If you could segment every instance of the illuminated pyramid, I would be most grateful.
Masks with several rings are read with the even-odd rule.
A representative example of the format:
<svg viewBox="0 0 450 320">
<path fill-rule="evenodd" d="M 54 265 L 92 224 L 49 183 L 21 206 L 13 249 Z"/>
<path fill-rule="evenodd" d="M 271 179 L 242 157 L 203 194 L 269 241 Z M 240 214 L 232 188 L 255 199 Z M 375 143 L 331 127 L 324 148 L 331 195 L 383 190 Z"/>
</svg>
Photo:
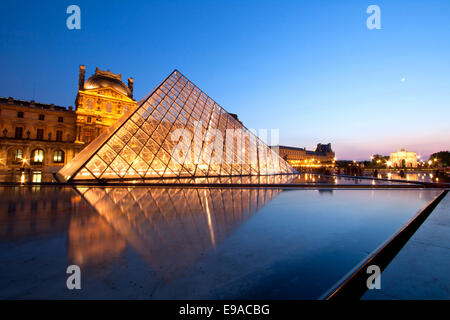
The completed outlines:
<svg viewBox="0 0 450 320">
<path fill-rule="evenodd" d="M 293 168 L 253 133 L 243 126 L 241 122 L 227 112 L 179 72 L 176 70 L 138 104 L 137 108 L 117 121 L 117 123 L 104 132 L 58 172 L 57 177 L 59 181 L 80 180 L 138 179 L 239 176 L 287 174 L 296 172 Z"/>
</svg>

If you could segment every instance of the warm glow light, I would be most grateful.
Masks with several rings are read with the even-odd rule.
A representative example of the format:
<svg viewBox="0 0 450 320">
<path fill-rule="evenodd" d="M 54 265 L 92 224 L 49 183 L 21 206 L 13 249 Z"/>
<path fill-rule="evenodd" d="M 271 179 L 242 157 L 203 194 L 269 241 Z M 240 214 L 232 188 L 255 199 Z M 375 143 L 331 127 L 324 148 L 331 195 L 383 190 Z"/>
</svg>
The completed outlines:
<svg viewBox="0 0 450 320">
<path fill-rule="evenodd" d="M 119 177 L 123 179 L 132 180 L 136 178 L 155 177 L 176 177 L 188 175 L 193 177 L 216 176 L 264 175 L 294 172 L 293 168 L 289 165 L 264 143 L 258 140 L 252 141 L 253 134 L 239 123 L 230 121 L 224 122 L 228 116 L 222 116 L 223 110 L 213 107 L 215 102 L 208 98 L 205 110 L 205 117 L 219 120 L 208 124 L 213 128 L 217 128 L 218 134 L 228 133 L 229 129 L 240 130 L 249 136 L 242 135 L 232 138 L 233 150 L 236 145 L 235 138 L 244 155 L 228 157 L 228 144 L 215 145 L 214 152 L 226 151 L 227 156 L 215 160 L 209 159 L 201 162 L 190 163 L 188 157 L 171 160 L 173 155 L 169 151 L 162 148 L 175 150 L 170 138 L 170 130 L 177 130 L 186 126 L 186 130 L 190 131 L 184 118 L 187 114 L 202 115 L 203 105 L 196 104 L 196 99 L 178 99 L 179 105 L 167 103 L 158 105 L 159 113 L 171 115 L 161 119 L 154 117 L 148 118 L 149 106 L 174 96 L 189 97 L 191 88 L 196 87 L 176 70 L 155 90 L 145 99 L 145 103 L 138 107 L 135 113 L 127 115 L 121 123 L 121 129 L 109 136 L 103 136 L 102 143 L 83 152 L 84 156 L 71 161 L 59 171 L 59 176 L 72 176 L 73 180 L 90 178 L 95 179 L 111 179 Z M 143 139 L 147 131 L 154 127 L 159 129 L 155 132 L 159 138 L 153 139 L 146 144 L 146 148 L 139 148 L 138 155 L 130 150 L 132 145 Z M 252 150 L 258 151 L 259 166 L 250 166 L 251 159 L 253 154 Z M 129 142 L 126 148 L 121 145 L 114 143 L 115 139 L 121 139 L 124 134 Z M 41 162 L 45 159 L 43 153 L 35 152 L 33 156 L 34 162 Z M 211 143 L 204 135 L 200 140 L 201 145 Z M 205 94 L 196 88 L 195 93 L 204 98 Z M 186 141 L 185 146 L 191 147 L 190 141 Z M 298 163 L 296 159 L 288 161 L 294 164 Z M 233 163 L 223 163 L 224 159 Z M 111 147 L 102 148 L 106 144 Z"/>
</svg>

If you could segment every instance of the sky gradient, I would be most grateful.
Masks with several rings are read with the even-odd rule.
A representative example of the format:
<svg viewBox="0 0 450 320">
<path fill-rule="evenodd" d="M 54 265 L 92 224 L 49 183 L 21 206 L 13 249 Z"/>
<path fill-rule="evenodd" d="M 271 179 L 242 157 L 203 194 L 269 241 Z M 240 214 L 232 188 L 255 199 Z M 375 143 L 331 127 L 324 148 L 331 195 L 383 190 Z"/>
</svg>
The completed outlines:
<svg viewBox="0 0 450 320">
<path fill-rule="evenodd" d="M 0 96 L 68 106 L 74 104 L 78 83 L 78 65 L 86 65 L 88 78 L 96 68 L 121 73 L 124 83 L 129 76 L 135 79 L 135 98 L 139 100 L 176 68 L 186 76 L 229 112 L 237 113 L 247 128 L 280 129 L 280 144 L 312 148 L 318 143 L 331 143 L 339 159 L 367 159 L 374 153 L 387 154 L 401 148 L 407 148 L 425 157 L 434 152 L 450 149 L 450 1 L 260 1 L 49 1 L 35 2 L 2 0 L 1 5 Z M 66 9 L 71 3 L 81 7 L 81 30 L 68 30 L 66 26 Z M 369 30 L 366 26 L 366 7 L 376 3 L 381 9 L 381 30 Z"/>
</svg>

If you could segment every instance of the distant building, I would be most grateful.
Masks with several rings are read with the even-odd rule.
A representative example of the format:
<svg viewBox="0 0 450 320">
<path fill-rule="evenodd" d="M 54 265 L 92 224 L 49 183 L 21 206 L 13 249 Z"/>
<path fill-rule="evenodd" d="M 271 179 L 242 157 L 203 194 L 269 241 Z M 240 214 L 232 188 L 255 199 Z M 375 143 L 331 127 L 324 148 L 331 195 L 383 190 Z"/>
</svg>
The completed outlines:
<svg viewBox="0 0 450 320">
<path fill-rule="evenodd" d="M 79 86 L 75 103 L 76 109 L 30 101 L 26 101 L 9 98 L 0 98 L 0 171 L 6 171 L 24 169 L 28 169 L 46 172 L 55 172 L 69 161 L 77 154 L 90 142 L 119 119 L 122 115 L 135 107 L 137 102 L 133 98 L 133 78 L 128 78 L 128 86 L 121 81 L 121 75 L 96 69 L 95 73 L 85 82 L 85 66 L 79 66 Z"/>
<path fill-rule="evenodd" d="M 401 149 L 397 152 L 391 153 L 390 156 L 389 160 L 391 164 L 392 167 L 404 168 L 408 168 L 417 167 L 417 154 L 414 152 L 410 152 L 405 149 Z"/>
<path fill-rule="evenodd" d="M 295 167 L 313 167 L 330 166 L 334 166 L 335 160 L 335 154 L 331 147 L 331 143 L 325 144 L 319 143 L 314 151 L 310 151 L 305 148 L 292 147 L 288 146 L 275 146 L 271 148 L 278 151 L 281 158 L 285 160 Z"/>
</svg>

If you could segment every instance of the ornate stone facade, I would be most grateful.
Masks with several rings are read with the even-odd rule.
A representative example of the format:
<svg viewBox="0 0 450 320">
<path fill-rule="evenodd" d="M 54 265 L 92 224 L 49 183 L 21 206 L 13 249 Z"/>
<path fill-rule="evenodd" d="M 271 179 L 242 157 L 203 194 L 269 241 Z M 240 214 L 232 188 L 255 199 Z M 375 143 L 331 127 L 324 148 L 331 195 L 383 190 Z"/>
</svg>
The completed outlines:
<svg viewBox="0 0 450 320">
<path fill-rule="evenodd" d="M 76 142 L 83 143 L 89 143 L 118 120 L 121 116 L 134 108 L 137 102 L 132 99 L 133 95 L 133 79 L 129 78 L 127 87 L 121 80 L 121 74 L 114 74 L 109 71 L 103 71 L 97 68 L 95 72 L 86 82 L 84 81 L 85 73 L 85 67 L 80 65 L 79 74 L 79 88 L 75 103 L 76 107 L 76 124 L 77 128 L 76 135 Z"/>
<path fill-rule="evenodd" d="M 85 67 L 80 65 L 79 74 L 79 88 L 76 98 L 76 111 L 71 107 L 67 108 L 50 104 L 37 103 L 33 101 L 26 101 L 9 98 L 0 98 L 0 171 L 6 171 L 13 172 L 21 170 L 26 170 L 46 172 L 56 172 L 102 132 L 117 121 L 123 114 L 135 107 L 136 103 L 133 99 L 133 78 L 128 79 L 128 86 L 121 81 L 121 75 L 96 69 L 95 74 L 84 82 Z"/>
<path fill-rule="evenodd" d="M 76 129 L 75 124 L 76 116 L 73 110 L 58 106 L 19 100 L 11 98 L 0 98 L 0 170 L 30 169 L 37 170 L 48 169 L 45 171 L 55 171 L 67 162 L 71 160 L 83 147 L 74 143 Z"/>
</svg>

